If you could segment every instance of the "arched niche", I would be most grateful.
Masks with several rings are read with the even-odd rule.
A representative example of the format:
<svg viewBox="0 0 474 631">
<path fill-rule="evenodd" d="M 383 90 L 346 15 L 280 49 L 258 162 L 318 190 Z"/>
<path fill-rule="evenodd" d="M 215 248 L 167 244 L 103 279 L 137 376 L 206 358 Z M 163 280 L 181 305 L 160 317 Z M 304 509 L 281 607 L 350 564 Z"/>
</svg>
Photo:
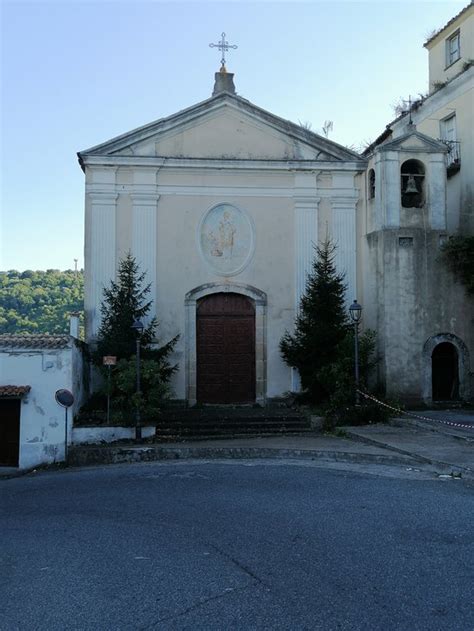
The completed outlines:
<svg viewBox="0 0 474 631">
<path fill-rule="evenodd" d="M 368 198 L 370 199 L 374 199 L 375 197 L 376 181 L 375 170 L 371 168 L 368 172 Z"/>
</svg>

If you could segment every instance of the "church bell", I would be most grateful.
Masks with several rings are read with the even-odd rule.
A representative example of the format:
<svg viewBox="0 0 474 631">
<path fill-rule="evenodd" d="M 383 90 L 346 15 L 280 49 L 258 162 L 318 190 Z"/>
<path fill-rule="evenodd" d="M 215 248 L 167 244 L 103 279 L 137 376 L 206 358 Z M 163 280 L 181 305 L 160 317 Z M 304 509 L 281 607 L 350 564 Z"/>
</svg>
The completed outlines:
<svg viewBox="0 0 474 631">
<path fill-rule="evenodd" d="M 413 175 L 408 175 L 408 179 L 404 193 L 407 194 L 416 194 L 419 192 L 416 185 L 415 179 Z"/>
</svg>

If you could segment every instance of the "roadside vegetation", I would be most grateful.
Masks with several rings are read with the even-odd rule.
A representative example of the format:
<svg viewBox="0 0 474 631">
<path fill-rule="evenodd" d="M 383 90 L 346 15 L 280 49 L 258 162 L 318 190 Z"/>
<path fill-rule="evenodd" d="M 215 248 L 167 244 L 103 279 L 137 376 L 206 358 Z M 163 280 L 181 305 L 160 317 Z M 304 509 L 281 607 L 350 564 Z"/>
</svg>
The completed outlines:
<svg viewBox="0 0 474 631">
<path fill-rule="evenodd" d="M 83 312 L 84 277 L 82 270 L 77 272 L 70 270 L 62 271 L 50 269 L 45 271 L 38 271 L 28 270 L 21 272 L 14 270 L 0 272 L 0 333 L 18 334 L 23 333 L 38 333 L 65 334 L 69 332 L 69 313 L 74 312 Z"/>
</svg>

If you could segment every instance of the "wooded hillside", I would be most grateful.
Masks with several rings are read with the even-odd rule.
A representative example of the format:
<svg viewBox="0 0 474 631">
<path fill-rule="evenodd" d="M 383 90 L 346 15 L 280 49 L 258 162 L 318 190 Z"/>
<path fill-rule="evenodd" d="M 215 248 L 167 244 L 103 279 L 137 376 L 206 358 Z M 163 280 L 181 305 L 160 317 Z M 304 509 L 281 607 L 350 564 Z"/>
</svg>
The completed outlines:
<svg viewBox="0 0 474 631">
<path fill-rule="evenodd" d="M 56 270 L 38 271 L 29 270 L 22 272 L 12 270 L 5 272 L 0 272 L 0 333 L 69 333 L 69 313 L 73 311 L 83 312 L 83 291 L 84 279 L 82 271 L 75 272 L 71 270 L 63 271 Z"/>
</svg>

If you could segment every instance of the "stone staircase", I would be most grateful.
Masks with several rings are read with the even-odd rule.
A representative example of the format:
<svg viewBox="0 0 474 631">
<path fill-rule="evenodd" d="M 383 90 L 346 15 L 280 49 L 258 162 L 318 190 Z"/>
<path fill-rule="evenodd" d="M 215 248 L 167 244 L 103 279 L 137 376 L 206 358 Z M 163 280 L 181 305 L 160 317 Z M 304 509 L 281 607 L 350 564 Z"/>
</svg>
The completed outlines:
<svg viewBox="0 0 474 631">
<path fill-rule="evenodd" d="M 165 410 L 161 419 L 156 425 L 156 440 L 171 442 L 175 441 L 221 439 L 233 437 L 237 438 L 289 434 L 295 435 L 308 433 L 312 432 L 310 416 L 295 408 L 268 407 L 260 408 L 248 406 L 205 406 L 197 408 L 170 408 Z"/>
</svg>

